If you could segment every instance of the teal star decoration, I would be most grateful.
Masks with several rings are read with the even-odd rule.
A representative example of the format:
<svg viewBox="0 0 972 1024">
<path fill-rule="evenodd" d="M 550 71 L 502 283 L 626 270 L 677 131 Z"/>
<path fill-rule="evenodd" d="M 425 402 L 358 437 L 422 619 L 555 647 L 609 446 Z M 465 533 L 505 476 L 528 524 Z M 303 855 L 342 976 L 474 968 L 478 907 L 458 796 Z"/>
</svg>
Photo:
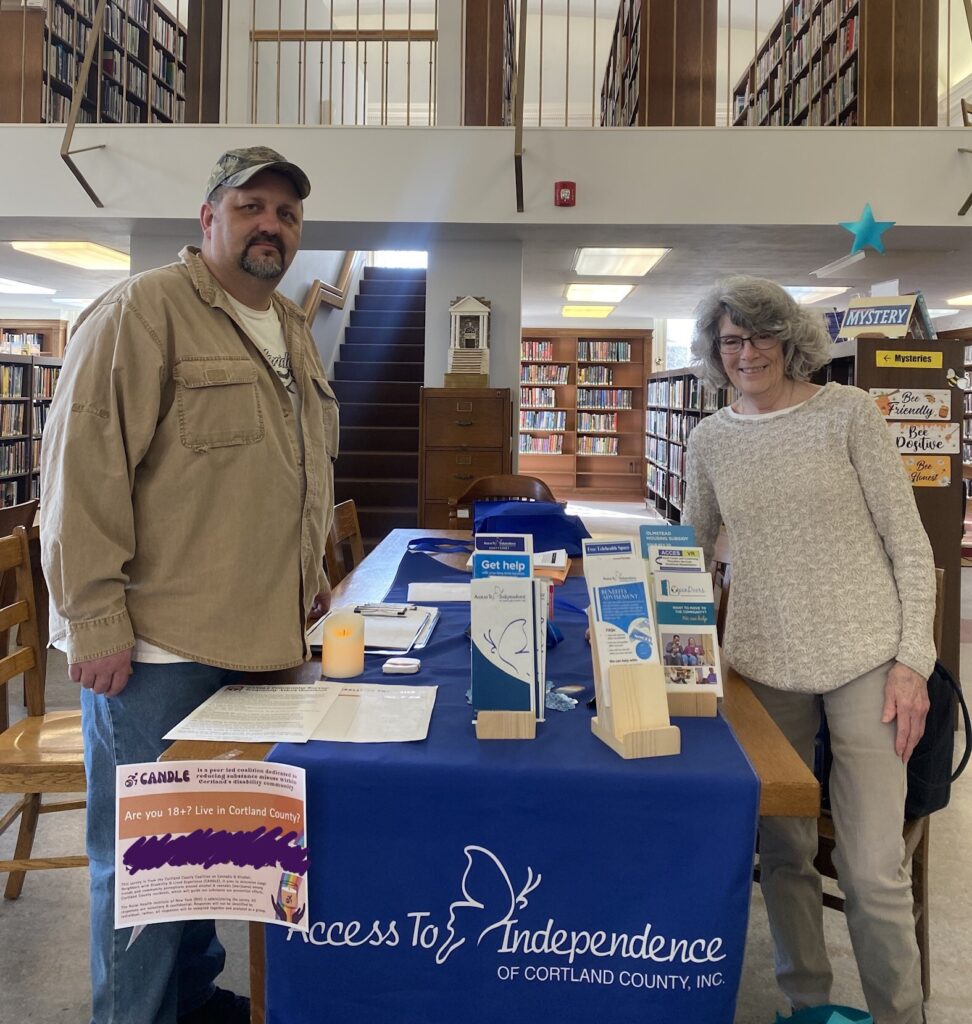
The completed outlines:
<svg viewBox="0 0 972 1024">
<path fill-rule="evenodd" d="M 854 1024 L 850 1018 L 839 1012 L 834 1012 L 830 1017 L 827 1024 Z M 865 1020 L 870 1022 L 871 1018 L 868 1016 Z"/>
<path fill-rule="evenodd" d="M 852 222 L 840 222 L 841 227 L 854 235 L 854 243 L 851 250 L 852 255 L 870 246 L 880 253 L 884 253 L 885 249 L 881 236 L 885 231 L 894 226 L 895 222 L 881 222 L 875 221 L 870 204 L 866 203 L 859 220 Z"/>
</svg>

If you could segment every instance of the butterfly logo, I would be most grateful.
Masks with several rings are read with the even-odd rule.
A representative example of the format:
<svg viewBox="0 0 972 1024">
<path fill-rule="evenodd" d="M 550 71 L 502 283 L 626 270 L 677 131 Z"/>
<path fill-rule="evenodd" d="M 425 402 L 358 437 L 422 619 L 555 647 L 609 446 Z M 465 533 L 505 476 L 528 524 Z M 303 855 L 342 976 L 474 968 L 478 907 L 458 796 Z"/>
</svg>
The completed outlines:
<svg viewBox="0 0 972 1024">
<path fill-rule="evenodd" d="M 529 896 L 539 885 L 542 877 L 528 867 L 524 884 L 517 894 L 503 863 L 490 851 L 476 844 L 464 847 L 466 864 L 461 883 L 462 899 L 451 903 L 445 938 L 436 953 L 436 963 L 442 965 L 453 952 L 474 936 L 476 945 L 480 944 L 489 933 L 512 922 L 516 911 L 526 908 Z"/>
<path fill-rule="evenodd" d="M 520 671 L 515 663 L 509 659 L 516 658 L 528 652 L 528 641 L 525 618 L 518 618 L 511 621 L 504 627 L 497 640 L 494 640 L 492 630 L 485 632 L 484 638 L 489 646 L 490 653 L 495 654 L 497 658 L 516 672 Z"/>
</svg>

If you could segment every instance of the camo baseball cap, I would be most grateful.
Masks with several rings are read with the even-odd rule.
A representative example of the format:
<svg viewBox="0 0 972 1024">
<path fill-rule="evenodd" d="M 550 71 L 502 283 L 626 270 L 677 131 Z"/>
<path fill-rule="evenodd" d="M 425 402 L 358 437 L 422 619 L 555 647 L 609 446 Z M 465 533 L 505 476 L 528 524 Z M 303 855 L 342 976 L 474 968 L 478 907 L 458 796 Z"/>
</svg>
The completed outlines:
<svg viewBox="0 0 972 1024">
<path fill-rule="evenodd" d="M 296 165 L 285 160 L 283 156 L 269 147 L 255 146 L 226 151 L 218 160 L 209 178 L 205 194 L 207 199 L 219 186 L 240 187 L 263 170 L 272 170 L 287 176 L 292 182 L 301 199 L 305 199 L 310 193 L 310 183 L 305 173 Z"/>
</svg>

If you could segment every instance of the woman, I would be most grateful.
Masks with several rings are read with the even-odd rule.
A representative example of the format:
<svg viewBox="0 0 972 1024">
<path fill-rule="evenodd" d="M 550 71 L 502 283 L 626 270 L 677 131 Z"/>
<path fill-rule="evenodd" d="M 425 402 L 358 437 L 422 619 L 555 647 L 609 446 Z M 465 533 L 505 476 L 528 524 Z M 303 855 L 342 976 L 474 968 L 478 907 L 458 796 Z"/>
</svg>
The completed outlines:
<svg viewBox="0 0 972 1024">
<path fill-rule="evenodd" d="M 903 867 L 902 829 L 907 760 L 922 733 L 928 706 L 926 682 L 933 668 L 934 566 L 910 485 L 881 414 L 866 391 L 833 383 L 813 385 L 809 376 L 829 361 L 830 340 L 819 316 L 801 307 L 777 284 L 756 278 L 734 277 L 723 281 L 699 304 L 692 352 L 700 373 L 712 386 L 732 385 L 739 393 L 732 405 L 703 420 L 689 437 L 685 515 L 710 559 L 721 521 L 726 525 L 732 556 L 733 580 L 724 641 L 726 655 L 809 766 L 822 705 L 828 717 L 834 761 L 829 790 L 839 843 L 834 858 L 846 898 L 846 916 L 869 1010 L 877 1024 L 921 1024 L 922 998 L 909 877 Z M 818 839 L 814 819 L 762 818 L 759 826 L 762 885 L 775 947 L 777 981 L 794 1010 L 829 1003 L 832 975 L 823 940 L 820 879 L 812 865 Z"/>
</svg>

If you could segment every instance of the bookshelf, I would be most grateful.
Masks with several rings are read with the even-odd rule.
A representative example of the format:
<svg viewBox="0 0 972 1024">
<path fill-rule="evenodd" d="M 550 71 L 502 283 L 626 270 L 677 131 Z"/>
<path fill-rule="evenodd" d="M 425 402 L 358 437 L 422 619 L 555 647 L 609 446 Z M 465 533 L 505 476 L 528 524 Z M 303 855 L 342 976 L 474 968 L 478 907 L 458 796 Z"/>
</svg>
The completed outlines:
<svg viewBox="0 0 972 1024">
<path fill-rule="evenodd" d="M 687 368 L 651 373 L 647 378 L 645 423 L 646 505 L 654 508 L 670 522 L 679 523 L 685 495 L 685 454 L 689 436 L 701 419 L 734 400 L 735 392 L 732 388 L 712 389 Z"/>
<path fill-rule="evenodd" d="M 67 335 L 67 322 L 60 320 L 0 320 L 0 358 L 3 358 L 4 350 L 13 350 L 14 354 L 29 354 L 35 346 L 44 355 L 62 356 L 65 348 Z"/>
<path fill-rule="evenodd" d="M 957 338 L 944 336 L 921 341 L 908 338 L 887 339 L 869 335 L 833 344 L 833 361 L 814 379 L 819 383 L 831 379 L 855 385 L 865 390 L 902 388 L 950 393 L 951 399 L 950 418 L 938 421 L 938 425 L 962 424 L 964 430 L 966 397 L 962 390 L 949 387 L 946 379 L 947 369 L 961 367 L 966 344 Z M 913 490 L 921 519 L 932 546 L 936 566 L 944 570 L 943 640 L 940 657 L 957 679 L 961 678 L 959 670 L 961 543 L 965 501 L 961 451 L 942 454 L 949 464 L 943 486 L 915 486 Z M 940 366 L 926 368 L 882 366 L 877 353 L 883 350 L 912 350 L 923 353 L 940 354 Z"/>
<path fill-rule="evenodd" d="M 0 507 L 16 505 L 39 495 L 40 446 L 46 416 L 62 361 L 52 357 L 0 353 Z"/>
<path fill-rule="evenodd" d="M 939 0 L 910 0 L 907 4 L 890 0 L 789 0 L 756 51 L 756 56 L 733 89 L 732 124 L 736 126 L 912 126 L 937 124 L 938 30 Z"/>
<path fill-rule="evenodd" d="M 518 430 L 519 472 L 542 478 L 556 495 L 640 498 L 644 488 L 644 466 L 641 431 L 645 366 L 650 362 L 651 332 L 631 331 L 586 331 L 573 334 L 553 329 L 522 331 Z"/>
<path fill-rule="evenodd" d="M 717 0 L 697 0 L 693 3 L 676 0 L 621 0 L 618 11 L 600 93 L 600 124 L 607 126 L 688 125 L 693 126 L 715 124 L 716 14 Z"/>
<path fill-rule="evenodd" d="M 170 123 L 186 121 L 187 29 L 157 0 L 122 0 L 108 3 L 92 66 L 85 82 L 77 120 L 82 123 Z M 66 121 L 93 24 L 96 0 L 48 0 L 46 8 L 0 12 L 0 121 L 60 123 Z"/>
</svg>

